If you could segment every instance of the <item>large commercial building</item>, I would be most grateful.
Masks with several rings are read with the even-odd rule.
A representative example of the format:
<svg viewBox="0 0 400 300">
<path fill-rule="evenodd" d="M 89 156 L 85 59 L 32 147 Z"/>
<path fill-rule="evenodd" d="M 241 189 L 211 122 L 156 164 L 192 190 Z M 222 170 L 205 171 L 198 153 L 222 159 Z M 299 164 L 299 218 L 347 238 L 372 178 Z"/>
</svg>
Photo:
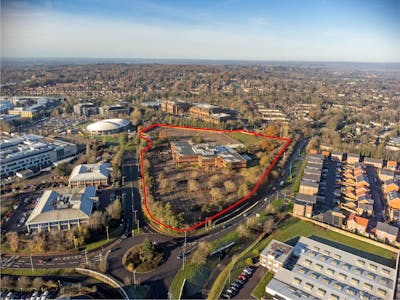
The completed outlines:
<svg viewBox="0 0 400 300">
<path fill-rule="evenodd" d="M 49 231 L 53 229 L 62 230 L 68 230 L 75 226 L 80 226 L 81 224 L 88 223 L 90 215 L 92 214 L 93 208 L 98 202 L 98 197 L 96 197 L 96 189 L 93 185 L 88 187 L 72 189 L 68 188 L 53 190 L 47 190 L 43 193 L 27 221 L 26 225 L 28 232 L 35 231 Z"/>
<path fill-rule="evenodd" d="M 25 135 L 8 135 L 0 139 L 0 162 L 1 176 L 2 178 L 15 175 L 17 171 L 31 169 L 38 170 L 49 166 L 55 162 L 77 154 L 77 146 L 74 144 L 58 140 L 46 139 L 41 136 L 29 134 Z"/>
<path fill-rule="evenodd" d="M 90 102 L 86 102 L 84 103 L 80 103 L 73 106 L 74 113 L 75 113 L 81 116 L 87 116 L 99 114 L 99 107 L 96 105 Z"/>
<path fill-rule="evenodd" d="M 105 135 L 117 133 L 122 132 L 127 130 L 130 125 L 130 121 L 125 119 L 105 119 L 107 120 L 102 120 L 91 124 L 87 126 L 87 130 L 92 134 L 90 135 Z"/>
<path fill-rule="evenodd" d="M 83 187 L 91 185 L 94 186 L 103 186 L 108 185 L 109 181 L 110 173 L 110 163 L 98 163 L 96 164 L 89 164 L 79 165 L 74 168 L 69 178 L 69 185 L 72 187 Z"/>
<path fill-rule="evenodd" d="M 100 111 L 100 114 L 107 118 L 113 118 L 124 117 L 128 116 L 130 112 L 130 108 L 127 106 L 119 104 L 115 105 L 109 105 L 101 107 L 99 113 Z"/>
<path fill-rule="evenodd" d="M 174 142 L 171 142 L 172 157 L 178 164 L 183 163 L 190 163 L 197 164 L 201 167 L 206 166 L 213 166 L 223 168 L 227 167 L 236 168 L 245 168 L 247 165 L 248 158 L 239 154 L 233 149 L 228 146 L 212 146 L 206 143 L 197 144 L 193 144 L 187 141 L 178 141 Z"/>
<path fill-rule="evenodd" d="M 361 257 L 317 241 L 305 237 L 301 237 L 293 249 L 292 256 L 283 267 L 276 271 L 274 278 L 269 283 L 266 288 L 266 293 L 271 295 L 276 299 L 330 299 L 334 300 L 347 299 L 393 299 L 394 291 L 396 284 L 396 270 L 392 268 Z"/>
</svg>

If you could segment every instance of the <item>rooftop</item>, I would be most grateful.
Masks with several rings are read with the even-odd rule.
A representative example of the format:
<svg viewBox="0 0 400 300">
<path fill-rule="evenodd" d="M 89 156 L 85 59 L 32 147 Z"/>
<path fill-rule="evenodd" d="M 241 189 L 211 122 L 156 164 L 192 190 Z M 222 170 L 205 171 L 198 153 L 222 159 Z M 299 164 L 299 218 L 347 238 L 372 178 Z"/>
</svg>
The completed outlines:
<svg viewBox="0 0 400 300">
<path fill-rule="evenodd" d="M 109 163 L 98 163 L 96 164 L 85 164 L 76 166 L 72 171 L 69 180 L 70 184 L 72 182 L 86 181 L 103 180 L 108 179 L 109 175 L 110 165 Z"/>
<path fill-rule="evenodd" d="M 84 188 L 75 188 L 73 189 L 67 188 L 48 190 L 44 191 L 26 223 L 27 225 L 46 222 L 71 220 L 72 219 L 84 219 L 89 217 L 92 212 L 93 203 L 97 201 L 96 192 L 96 188 L 92 186 L 89 186 Z"/>
</svg>

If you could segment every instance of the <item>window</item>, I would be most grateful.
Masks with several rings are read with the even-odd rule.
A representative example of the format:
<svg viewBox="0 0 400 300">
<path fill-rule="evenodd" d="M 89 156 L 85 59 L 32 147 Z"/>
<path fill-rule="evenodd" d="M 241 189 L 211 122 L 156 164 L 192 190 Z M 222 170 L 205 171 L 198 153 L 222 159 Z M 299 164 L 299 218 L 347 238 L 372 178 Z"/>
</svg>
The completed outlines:
<svg viewBox="0 0 400 300">
<path fill-rule="evenodd" d="M 309 276 L 311 277 L 309 278 L 316 279 L 319 277 L 319 274 L 316 273 L 311 273 Z"/>
<path fill-rule="evenodd" d="M 329 300 L 339 300 L 339 296 L 338 296 L 334 294 L 330 294 L 329 296 Z"/>
<path fill-rule="evenodd" d="M 361 260 L 357 260 L 357 265 L 362 266 L 366 265 L 365 264 L 365 261 Z"/>
<path fill-rule="evenodd" d="M 388 269 L 384 268 L 382 268 L 381 272 L 386 275 L 389 275 L 390 273 L 390 271 Z"/>
<path fill-rule="evenodd" d="M 342 280 L 346 280 L 347 276 L 347 275 L 343 273 L 339 273 L 338 276 L 339 279 Z"/>
<path fill-rule="evenodd" d="M 320 249 L 319 247 L 315 246 L 314 245 L 313 249 L 318 252 Z"/>
<path fill-rule="evenodd" d="M 348 264 L 344 264 L 341 266 L 343 270 L 349 270 L 350 269 L 350 265 Z"/>
<path fill-rule="evenodd" d="M 369 264 L 369 268 L 372 270 L 377 270 L 377 265 L 371 264 Z"/>
<path fill-rule="evenodd" d="M 366 277 L 371 280 L 374 280 L 376 276 L 375 274 L 371 273 L 367 273 Z"/>
<path fill-rule="evenodd" d="M 312 261 L 307 259 L 305 259 L 304 262 L 305 265 L 311 265 L 312 263 Z"/>
<path fill-rule="evenodd" d="M 304 286 L 304 289 L 310 291 L 312 290 L 314 286 L 310 283 L 307 282 Z"/>
<path fill-rule="evenodd" d="M 366 283 L 364 283 L 364 289 L 369 290 L 367 291 L 372 291 L 373 287 L 372 284 Z"/>
<path fill-rule="evenodd" d="M 341 290 L 343 287 L 341 284 L 337 283 L 335 283 L 334 286 L 334 288 Z"/>
<path fill-rule="evenodd" d="M 335 254 L 332 256 L 336 259 L 340 260 L 341 258 L 341 256 L 337 254 Z"/>
<path fill-rule="evenodd" d="M 292 282 L 293 284 L 298 285 L 302 282 L 302 280 L 296 277 L 292 280 Z"/>
<path fill-rule="evenodd" d="M 308 254 L 310 255 L 308 256 L 314 257 L 319 253 L 312 251 L 311 250 Z"/>
<path fill-rule="evenodd" d="M 347 293 L 353 296 L 357 295 L 356 294 L 356 291 L 354 289 L 350 288 L 349 287 L 346 291 Z"/>
<path fill-rule="evenodd" d="M 330 262 L 331 264 L 337 266 L 339 263 L 339 261 L 335 259 L 332 259 Z"/>
<path fill-rule="evenodd" d="M 358 285 L 360 281 L 359 280 L 355 278 L 351 278 L 350 283 L 353 285 Z"/>
<path fill-rule="evenodd" d="M 379 288 L 378 287 L 377 293 L 378 295 L 385 296 L 387 294 L 386 290 Z"/>
<path fill-rule="evenodd" d="M 361 275 L 362 274 L 362 270 L 357 268 L 355 270 L 354 268 L 354 273 L 358 275 Z"/>
<path fill-rule="evenodd" d="M 334 275 L 335 271 L 333 269 L 329 268 L 328 267 L 325 271 L 326 274 L 330 275 Z"/>
<path fill-rule="evenodd" d="M 326 250 L 324 250 L 323 253 L 329 256 L 331 253 L 330 251 Z"/>
<path fill-rule="evenodd" d="M 331 281 L 329 278 L 325 277 L 323 277 L 321 281 L 323 283 L 327 285 L 329 285 Z"/>
<path fill-rule="evenodd" d="M 303 274 L 304 274 L 308 271 L 307 270 L 306 268 L 299 268 L 298 271 L 298 273 Z"/>
<path fill-rule="evenodd" d="M 316 293 L 320 296 L 325 296 L 326 292 L 327 291 L 321 288 L 318 288 L 317 292 Z"/>
<path fill-rule="evenodd" d="M 316 264 L 315 267 L 315 269 L 320 270 L 322 270 L 323 269 L 323 265 L 319 264 Z"/>
</svg>

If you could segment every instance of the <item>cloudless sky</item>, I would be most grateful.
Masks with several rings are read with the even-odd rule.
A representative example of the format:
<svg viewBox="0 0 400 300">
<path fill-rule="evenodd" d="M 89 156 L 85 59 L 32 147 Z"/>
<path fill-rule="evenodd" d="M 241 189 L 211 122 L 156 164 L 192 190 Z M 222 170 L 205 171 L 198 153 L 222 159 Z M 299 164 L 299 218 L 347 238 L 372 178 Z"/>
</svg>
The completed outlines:
<svg viewBox="0 0 400 300">
<path fill-rule="evenodd" d="M 151 0 L 147 1 L 133 0 L 87 0 L 83 1 L 71 0 L 2 0 L 1 5 L 1 57 L 82 57 L 115 58 L 164 58 L 264 60 L 393 62 L 400 62 L 400 0 L 261 0 L 257 1 L 243 0 Z"/>
</svg>

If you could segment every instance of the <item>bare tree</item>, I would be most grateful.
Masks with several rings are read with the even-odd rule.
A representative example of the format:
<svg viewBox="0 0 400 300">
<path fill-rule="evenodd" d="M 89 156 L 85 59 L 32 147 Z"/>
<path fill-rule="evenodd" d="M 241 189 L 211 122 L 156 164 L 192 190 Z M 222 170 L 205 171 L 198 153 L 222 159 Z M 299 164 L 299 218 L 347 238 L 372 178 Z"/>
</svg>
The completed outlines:
<svg viewBox="0 0 400 300">
<path fill-rule="evenodd" d="M 200 265 L 204 265 L 206 261 L 208 255 L 210 254 L 211 250 L 211 246 L 207 243 L 203 241 L 204 242 L 200 242 L 196 250 L 192 255 L 190 259 L 190 260 L 193 264 Z"/>
<path fill-rule="evenodd" d="M 7 240 L 9 244 L 10 248 L 10 249 L 12 252 L 16 252 L 18 250 L 19 246 L 20 239 L 18 233 L 14 232 L 10 232 L 12 233 L 7 234 Z"/>
<path fill-rule="evenodd" d="M 236 187 L 235 183 L 230 180 L 228 180 L 224 182 L 224 186 L 226 190 L 228 193 L 232 193 L 237 191 L 237 187 Z"/>
<path fill-rule="evenodd" d="M 198 182 L 196 181 L 198 180 L 193 179 L 189 179 L 188 184 L 188 190 L 191 192 L 195 192 L 199 190 L 200 188 L 200 186 Z"/>
</svg>

